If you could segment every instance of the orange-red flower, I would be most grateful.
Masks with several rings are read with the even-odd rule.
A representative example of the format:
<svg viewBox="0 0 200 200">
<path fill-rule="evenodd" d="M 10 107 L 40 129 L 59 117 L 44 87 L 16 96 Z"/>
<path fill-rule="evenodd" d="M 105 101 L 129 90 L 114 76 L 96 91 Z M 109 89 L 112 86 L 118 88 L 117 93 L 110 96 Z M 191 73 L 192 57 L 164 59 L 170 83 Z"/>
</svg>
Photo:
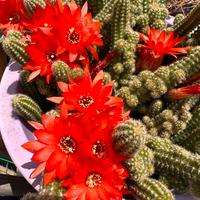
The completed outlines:
<svg viewBox="0 0 200 200">
<path fill-rule="evenodd" d="M 180 100 L 188 97 L 194 95 L 200 94 L 200 84 L 194 84 L 192 85 L 183 87 L 175 89 L 170 90 L 168 94 L 169 98 L 175 100 Z"/>
<path fill-rule="evenodd" d="M 47 34 L 51 34 L 53 30 L 58 24 L 58 17 L 60 17 L 62 13 L 63 9 L 62 1 L 60 0 L 56 0 L 54 4 L 52 4 L 51 5 L 50 0 L 47 0 L 45 8 L 43 8 L 38 5 L 36 7 L 35 11 L 30 18 L 23 22 L 24 25 L 32 31 L 35 32 L 39 29 L 43 31 L 43 32 Z"/>
<path fill-rule="evenodd" d="M 157 69 L 161 64 L 164 56 L 168 54 L 176 57 L 177 54 L 185 54 L 190 47 L 174 47 L 184 41 L 185 37 L 176 37 L 174 36 L 174 32 L 170 32 L 168 35 L 165 31 L 160 31 L 157 29 L 150 29 L 149 27 L 147 28 L 148 36 L 141 33 L 140 37 L 144 42 L 145 44 L 139 46 L 139 53 L 137 65 L 138 71 L 144 70 L 145 69 L 152 70 L 152 71 Z"/>
<path fill-rule="evenodd" d="M 77 171 L 77 173 L 73 175 L 70 180 L 66 180 L 63 184 L 64 186 L 68 188 L 65 194 L 65 198 L 67 199 L 76 200 L 80 199 L 85 200 L 92 200 L 96 199 L 101 200 L 110 200 L 108 199 L 122 200 L 123 191 L 124 185 L 125 187 L 124 179 L 127 178 L 127 173 L 125 169 L 121 166 L 118 166 L 114 165 L 108 161 L 107 160 L 99 163 L 94 160 L 91 159 L 90 161 L 83 163 L 81 169 Z"/>
<path fill-rule="evenodd" d="M 6 32 L 10 29 L 17 29 L 17 30 L 22 28 L 21 21 L 20 22 L 22 15 L 22 10 L 23 1 L 21 0 L 0 0 L 0 29 L 4 30 Z"/>
<path fill-rule="evenodd" d="M 81 10 L 76 4 L 74 0 L 72 0 L 70 4 L 69 5 L 65 5 L 64 8 L 62 15 L 59 19 L 58 17 L 57 25 L 58 24 L 56 32 L 61 41 L 61 43 L 65 49 L 69 52 L 69 59 L 71 63 L 77 59 L 84 59 L 84 57 L 87 57 L 87 50 L 90 51 L 95 58 L 98 59 L 98 56 L 96 51 L 95 46 L 100 46 L 103 44 L 100 33 L 100 22 L 95 22 L 93 21 L 91 13 L 88 13 L 87 6 L 87 2 L 86 2 Z"/>
<path fill-rule="evenodd" d="M 54 61 L 58 60 L 67 61 L 67 54 L 65 54 L 65 50 L 61 47 L 60 48 L 58 41 L 52 36 L 54 35 L 48 35 L 44 34 L 40 29 L 36 33 L 32 34 L 31 38 L 31 42 L 30 44 L 26 46 L 26 51 L 29 55 L 29 59 L 28 63 L 24 66 L 24 69 L 29 70 L 34 72 L 30 75 L 29 81 L 30 80 L 31 80 L 37 76 L 39 75 L 41 76 L 45 76 L 48 84 L 52 76 L 52 72 L 51 65 Z"/>
<path fill-rule="evenodd" d="M 84 121 L 90 126 L 97 126 L 101 125 L 103 129 L 109 125 L 113 128 L 118 122 L 123 120 L 124 117 L 123 112 L 123 101 L 121 98 L 112 96 L 112 82 L 108 83 L 107 85 L 103 85 L 103 71 L 99 72 L 92 82 L 90 73 L 85 69 L 85 73 L 82 79 L 77 82 L 75 82 L 72 80 L 68 83 L 59 82 L 58 85 L 62 93 L 62 98 L 56 97 L 52 97 L 48 99 L 56 103 L 61 103 L 60 105 L 61 113 L 66 116 L 68 112 L 73 112 L 76 116 L 81 116 Z"/>
<path fill-rule="evenodd" d="M 83 127 L 77 121 L 73 123 L 73 119 L 67 119 L 57 118 L 51 117 L 47 115 L 42 115 L 42 124 L 37 124 L 39 123 L 32 122 L 33 126 L 38 129 L 34 133 L 37 140 L 25 143 L 22 147 L 31 152 L 35 152 L 32 158 L 33 161 L 40 163 L 40 164 L 34 171 L 31 176 L 33 178 L 37 176 L 45 170 L 44 183 L 45 185 L 52 181 L 56 177 L 60 179 L 63 179 L 72 174 L 81 166 L 82 160 L 86 157 L 82 156 L 85 147 L 82 147 L 83 139 L 85 133 Z"/>
</svg>

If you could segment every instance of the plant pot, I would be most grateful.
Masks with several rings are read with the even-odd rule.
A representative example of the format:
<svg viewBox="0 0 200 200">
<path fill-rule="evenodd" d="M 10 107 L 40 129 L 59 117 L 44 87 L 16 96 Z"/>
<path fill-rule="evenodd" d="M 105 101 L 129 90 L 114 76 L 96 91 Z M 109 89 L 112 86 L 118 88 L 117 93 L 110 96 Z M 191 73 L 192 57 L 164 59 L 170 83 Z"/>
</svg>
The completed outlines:
<svg viewBox="0 0 200 200">
<path fill-rule="evenodd" d="M 41 181 L 41 177 L 34 179 L 30 179 L 30 175 L 36 165 L 31 160 L 32 154 L 22 148 L 21 145 L 26 142 L 35 138 L 32 134 L 31 128 L 19 117 L 14 113 L 11 105 L 13 96 L 17 93 L 22 93 L 18 80 L 19 79 L 19 75 L 18 71 L 22 68 L 18 64 L 13 61 L 11 61 L 7 67 L 4 73 L 0 86 L 0 129 L 2 137 L 9 154 L 17 167 L 19 171 L 26 179 L 36 190 L 40 190 Z M 194 198 L 190 196 L 184 195 L 176 195 L 176 200 L 194 200 Z"/>
</svg>

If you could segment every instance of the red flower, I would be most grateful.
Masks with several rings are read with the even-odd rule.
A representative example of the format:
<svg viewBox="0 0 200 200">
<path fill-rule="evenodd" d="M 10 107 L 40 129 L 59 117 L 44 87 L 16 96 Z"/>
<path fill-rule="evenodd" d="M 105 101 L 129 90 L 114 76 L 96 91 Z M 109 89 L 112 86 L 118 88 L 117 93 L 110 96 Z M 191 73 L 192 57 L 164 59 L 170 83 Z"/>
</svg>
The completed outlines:
<svg viewBox="0 0 200 200">
<path fill-rule="evenodd" d="M 45 9 L 37 5 L 35 11 L 29 19 L 24 22 L 24 25 L 34 32 L 38 30 L 39 29 L 43 31 L 43 32 L 47 34 L 51 34 L 52 29 L 56 27 L 58 23 L 58 18 L 61 14 L 63 10 L 62 0 L 56 0 L 56 2 L 52 5 L 50 2 L 50 0 L 47 0 Z"/>
<path fill-rule="evenodd" d="M 69 5 L 65 5 L 64 8 L 62 15 L 59 19 L 58 17 L 57 25 L 58 24 L 56 32 L 61 40 L 61 43 L 65 49 L 69 52 L 69 58 L 70 62 L 71 62 L 75 61 L 78 57 L 78 59 L 83 59 L 83 57 L 87 57 L 87 51 L 88 49 L 97 60 L 98 56 L 96 50 L 93 46 L 100 46 L 103 44 L 100 33 L 100 22 L 94 22 L 92 19 L 91 13 L 87 13 L 87 1 L 85 4 L 82 9 L 82 10 L 78 7 L 77 6 L 74 0 L 72 0 L 70 4 Z"/>
<path fill-rule="evenodd" d="M 77 82 L 70 81 L 69 84 L 61 82 L 58 83 L 59 88 L 63 93 L 61 98 L 57 97 L 52 97 L 48 99 L 56 103 L 61 102 L 60 109 L 61 107 L 61 112 L 64 116 L 69 112 L 73 112 L 78 116 L 82 116 L 87 125 L 91 126 L 99 125 L 101 124 L 103 129 L 109 124 L 115 126 L 118 122 L 123 120 L 123 101 L 121 98 L 112 96 L 112 82 L 107 84 L 108 85 L 103 85 L 103 71 L 99 72 L 92 82 L 92 80 L 89 72 L 86 70 L 83 78 Z"/>
<path fill-rule="evenodd" d="M 145 35 L 141 33 L 140 36 L 142 40 L 143 40 L 145 44 L 144 45 L 140 45 L 139 50 L 139 56 L 137 66 L 138 70 L 142 70 L 146 69 L 151 70 L 155 70 L 161 65 L 164 55 L 170 54 L 169 55 L 175 56 L 178 54 L 184 54 L 191 48 L 189 47 L 175 47 L 183 41 L 184 41 L 185 37 L 174 37 L 174 32 L 170 32 L 168 35 L 165 31 L 160 31 L 156 29 L 153 29 L 147 28 L 148 36 Z"/>
<path fill-rule="evenodd" d="M 21 20 L 22 14 L 21 10 L 23 3 L 23 1 L 21 0 L 0 0 L 0 29 L 2 29 L 6 32 L 10 29 L 17 29 L 17 30 L 22 28 L 20 20 Z"/>
<path fill-rule="evenodd" d="M 192 95 L 195 95 L 200 94 L 200 84 L 193 84 L 193 85 L 180 88 L 176 89 L 173 89 L 169 91 L 168 95 L 170 99 L 179 100 L 186 98 Z"/>
<path fill-rule="evenodd" d="M 85 133 L 83 127 L 77 122 L 73 122 L 72 118 L 71 120 L 68 119 L 64 120 L 60 118 L 54 118 L 47 115 L 42 115 L 42 124 L 35 123 L 32 122 L 33 126 L 39 130 L 33 131 L 37 139 L 36 141 L 32 141 L 25 143 L 22 147 L 31 152 L 35 152 L 32 158 L 33 161 L 40 163 L 40 164 L 33 172 L 31 176 L 33 178 L 37 176 L 45 170 L 44 182 L 45 186 L 47 184 L 57 177 L 60 179 L 63 179 L 72 174 L 79 168 L 84 159 L 84 156 L 82 156 L 84 149 L 87 148 L 86 146 L 82 147 L 82 143 L 83 143 L 82 139 Z"/>
<path fill-rule="evenodd" d="M 127 176 L 125 169 L 121 166 L 111 165 L 113 164 L 108 161 L 98 162 L 96 162 L 92 159 L 86 163 L 83 163 L 81 169 L 77 171 L 77 173 L 73 175 L 70 180 L 66 180 L 63 184 L 64 186 L 68 188 L 65 194 L 65 198 L 71 200 L 80 200 L 78 199 L 87 200 L 92 200 L 96 199 L 101 200 L 112 200 L 110 199 L 121 200 L 122 198 L 123 193 L 122 191 L 125 185 L 124 180 Z"/>
<path fill-rule="evenodd" d="M 43 33 L 44 32 L 38 30 L 36 33 L 31 36 L 31 44 L 27 46 L 26 45 L 26 50 L 29 55 L 30 58 L 28 62 L 24 67 L 24 69 L 29 70 L 34 72 L 30 76 L 29 80 L 31 80 L 37 76 L 39 75 L 41 76 L 45 76 L 48 83 L 50 81 L 52 74 L 51 64 L 55 61 L 58 60 L 67 61 L 67 57 L 64 53 L 65 51 L 59 46 L 58 41 L 52 36 L 54 35 L 47 35 Z"/>
</svg>

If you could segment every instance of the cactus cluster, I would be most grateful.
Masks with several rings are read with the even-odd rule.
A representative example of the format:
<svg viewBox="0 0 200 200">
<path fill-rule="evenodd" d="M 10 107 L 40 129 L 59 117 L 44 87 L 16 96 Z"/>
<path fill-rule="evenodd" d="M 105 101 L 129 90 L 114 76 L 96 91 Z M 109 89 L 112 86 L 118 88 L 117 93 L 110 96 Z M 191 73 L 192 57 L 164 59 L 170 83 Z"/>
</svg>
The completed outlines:
<svg viewBox="0 0 200 200">
<path fill-rule="evenodd" d="M 173 191 L 191 194 L 200 197 L 200 191 L 198 187 L 200 179 L 200 94 L 190 95 L 182 99 L 172 99 L 169 91 L 185 86 L 198 83 L 200 76 L 200 7 L 200 3 L 186 16 L 180 14 L 176 15 L 173 27 L 167 27 L 166 19 L 169 13 L 163 0 L 88 0 L 88 6 L 93 15 L 95 21 L 101 21 L 101 33 L 105 44 L 97 50 L 101 61 L 111 50 L 116 54 L 104 69 L 104 84 L 114 80 L 113 87 L 113 94 L 122 98 L 126 106 L 125 109 L 130 111 L 130 119 L 126 120 L 115 127 L 112 136 L 114 150 L 127 159 L 123 163 L 129 174 L 127 181 L 127 187 L 131 192 L 131 197 L 141 200 L 174 200 Z M 42 114 L 48 110 L 47 114 L 56 117 L 60 114 L 54 104 L 48 103 L 47 98 L 60 95 L 61 91 L 57 83 L 62 82 L 63 86 L 71 81 L 77 82 L 83 77 L 85 68 L 79 59 L 78 67 L 72 67 L 62 60 L 57 60 L 51 63 L 52 79 L 47 83 L 44 77 L 39 76 L 30 80 L 32 73 L 26 69 L 20 71 L 20 83 L 22 88 L 27 95 L 19 94 L 14 97 L 12 104 L 15 112 L 27 120 L 40 122 Z M 192 46 L 186 55 L 175 58 L 164 56 L 160 66 L 154 70 L 139 70 L 136 65 L 140 56 L 139 48 L 144 44 L 140 41 L 141 33 L 147 34 L 147 27 L 168 33 L 174 31 L 175 36 L 184 36 L 188 38 L 181 44 L 184 48 L 188 44 Z M 15 30 L 9 30 L 1 43 L 6 53 L 24 67 L 30 59 L 26 49 L 30 42 L 22 32 Z M 43 190 L 40 197 L 33 194 L 26 195 L 22 200 L 53 199 L 62 199 L 63 190 L 59 187 L 60 182 L 54 182 Z M 46 2 L 38 0 L 23 0 L 30 16 L 34 13 L 37 6 L 44 8 Z M 76 0 L 77 5 L 83 6 L 86 1 Z M 90 63 L 92 71 L 96 61 L 92 58 Z M 47 198 L 53 192 L 57 197 Z M 71 1 L 63 1 L 67 4 Z"/>
</svg>

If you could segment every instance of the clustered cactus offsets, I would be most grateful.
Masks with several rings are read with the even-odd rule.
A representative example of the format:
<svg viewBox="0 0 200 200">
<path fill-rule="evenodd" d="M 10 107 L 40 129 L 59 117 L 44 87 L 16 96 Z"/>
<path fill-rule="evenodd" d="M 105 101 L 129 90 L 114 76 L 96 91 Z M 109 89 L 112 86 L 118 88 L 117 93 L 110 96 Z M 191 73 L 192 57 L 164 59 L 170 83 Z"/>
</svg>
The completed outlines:
<svg viewBox="0 0 200 200">
<path fill-rule="evenodd" d="M 6 25 L 0 25 L 4 32 L 2 45 L 6 53 L 23 67 L 20 73 L 20 84 L 26 94 L 17 94 L 13 99 L 12 103 L 14 111 L 33 125 L 36 129 L 40 129 L 44 120 L 43 115 L 52 117 L 55 121 L 57 116 L 65 116 L 65 109 L 72 115 L 75 111 L 82 113 L 70 99 L 71 95 L 70 90 L 75 90 L 70 83 L 81 83 L 88 71 L 94 79 L 93 86 L 99 91 L 97 83 L 101 77 L 104 90 L 108 90 L 110 82 L 114 79 L 112 95 L 124 99 L 124 112 L 129 111 L 131 117 L 122 116 L 112 132 L 112 145 L 115 152 L 122 156 L 121 163 L 128 173 L 125 189 L 129 197 L 140 200 L 175 200 L 174 193 L 186 193 L 200 197 L 200 82 L 200 2 L 195 6 L 187 16 L 180 14 L 176 15 L 173 27 L 168 27 L 166 19 L 169 14 L 166 5 L 167 1 L 159 0 L 88 0 L 88 10 L 92 13 L 93 23 L 98 23 L 95 28 L 91 27 L 90 31 L 94 33 L 94 42 L 89 37 L 90 45 L 84 44 L 84 50 L 80 48 L 74 50 L 72 45 L 66 50 L 60 48 L 45 55 L 46 60 L 42 59 L 40 48 L 49 51 L 49 46 L 38 40 L 44 33 L 51 37 L 53 33 L 52 28 L 56 20 L 51 15 L 52 10 L 57 13 L 62 12 L 61 1 L 29 0 L 23 0 L 22 4 L 27 11 L 27 15 L 33 18 L 31 24 L 25 20 L 22 24 L 13 24 L 13 19 Z M 22 200 L 51 199 L 92 199 L 86 195 L 77 198 L 64 191 L 69 187 L 57 170 L 57 180 L 52 172 L 44 181 L 51 182 L 38 194 L 27 194 Z M 65 39 L 74 44 L 80 43 L 81 37 L 74 27 L 69 27 L 66 33 Z M 63 1 L 63 5 L 74 4 L 72 9 L 76 10 L 77 6 L 83 7 L 82 16 L 86 14 L 86 0 L 76 0 L 76 4 L 72 1 Z M 105 145 L 98 141 L 93 147 L 93 154 L 99 158 L 103 158 Z M 101 178 L 97 174 L 85 182 L 87 186 L 92 188 L 101 186 Z M 65 145 L 72 145 L 68 151 L 73 152 L 76 147 L 73 139 L 69 138 L 62 143 L 62 150 L 66 152 Z M 45 19 L 39 19 L 38 15 L 45 9 L 48 10 L 51 24 L 45 24 Z M 79 104 L 87 108 L 95 102 L 88 95 L 86 99 L 79 99 Z M 108 199 L 120 199 L 121 198 L 105 195 L 93 197 L 101 200 Z M 108 121 L 118 115 L 118 110 L 110 114 Z M 45 123 L 45 129 L 54 129 L 49 121 Z M 45 167 L 41 163 L 33 175 L 35 175 Z M 105 105 L 118 105 L 121 101 L 113 103 L 109 100 Z M 36 25 L 39 26 L 39 37 L 35 36 Z M 30 152 L 40 147 L 35 144 L 33 149 L 26 147 Z M 86 27 L 90 22 L 88 17 L 88 22 L 84 21 Z M 105 126 L 107 118 L 101 122 Z M 98 108 L 95 112 L 99 114 L 101 112 Z M 104 91 L 100 95 L 105 94 L 110 92 Z M 97 73 L 103 70 L 103 75 Z M 46 166 L 49 170 L 53 166 Z M 79 90 L 87 90 L 86 87 Z M 62 53 L 66 53 L 65 58 Z M 40 163 L 42 158 L 38 159 Z"/>
</svg>

